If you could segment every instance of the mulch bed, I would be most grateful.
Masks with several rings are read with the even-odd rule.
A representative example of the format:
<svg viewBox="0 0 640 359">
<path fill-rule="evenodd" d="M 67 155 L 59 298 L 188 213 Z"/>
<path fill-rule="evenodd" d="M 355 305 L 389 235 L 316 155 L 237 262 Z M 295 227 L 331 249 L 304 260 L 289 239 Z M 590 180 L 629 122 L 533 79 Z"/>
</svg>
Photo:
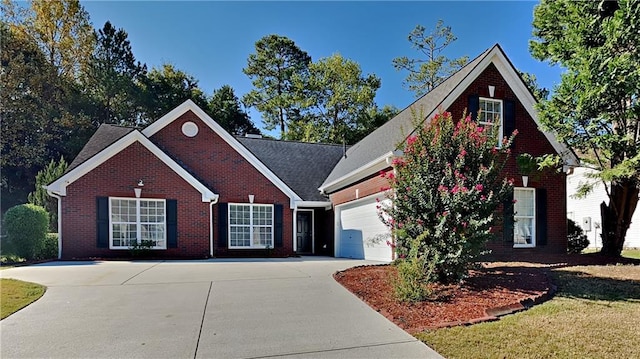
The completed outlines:
<svg viewBox="0 0 640 359">
<path fill-rule="evenodd" d="M 417 303 L 404 303 L 395 299 L 390 281 L 395 274 L 395 267 L 391 265 L 378 265 L 354 267 L 334 274 L 336 280 L 374 309 L 408 332 L 415 333 L 425 330 L 497 320 L 500 316 L 523 310 L 550 298 L 555 292 L 555 287 L 547 274 L 548 268 L 575 265 L 601 265 L 615 263 L 638 264 L 637 260 L 612 260 L 596 255 L 581 255 L 577 256 L 559 255 L 554 257 L 545 256 L 527 263 L 523 262 L 501 261 L 483 262 L 479 269 L 470 271 L 470 276 L 461 283 L 446 285 L 436 284 L 432 286 L 435 295 L 431 300 Z"/>
</svg>

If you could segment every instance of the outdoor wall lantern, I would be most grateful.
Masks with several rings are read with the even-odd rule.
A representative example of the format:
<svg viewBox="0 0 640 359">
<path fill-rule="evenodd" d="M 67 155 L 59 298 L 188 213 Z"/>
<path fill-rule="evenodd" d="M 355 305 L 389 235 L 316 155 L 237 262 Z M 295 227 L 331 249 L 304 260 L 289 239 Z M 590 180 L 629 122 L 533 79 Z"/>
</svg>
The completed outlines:
<svg viewBox="0 0 640 359">
<path fill-rule="evenodd" d="M 142 189 L 143 188 L 139 188 L 144 186 L 144 183 L 142 179 L 140 179 L 137 184 L 138 187 L 134 188 L 134 191 L 136 198 L 140 198 Z"/>
<path fill-rule="evenodd" d="M 248 194 L 249 201 L 252 205 L 254 202 L 254 198 L 256 197 L 252 194 L 250 194 L 249 196 Z"/>
<path fill-rule="evenodd" d="M 493 98 L 495 93 L 495 86 L 489 85 L 488 88 L 490 97 Z"/>
</svg>

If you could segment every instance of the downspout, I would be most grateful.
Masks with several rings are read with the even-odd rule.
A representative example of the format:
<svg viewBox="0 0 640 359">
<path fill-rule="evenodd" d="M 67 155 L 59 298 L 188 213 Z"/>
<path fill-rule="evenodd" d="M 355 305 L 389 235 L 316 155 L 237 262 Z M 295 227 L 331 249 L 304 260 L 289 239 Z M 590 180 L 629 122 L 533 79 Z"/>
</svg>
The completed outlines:
<svg viewBox="0 0 640 359">
<path fill-rule="evenodd" d="M 211 200 L 210 205 L 210 257 L 213 257 L 214 253 L 213 254 L 214 250 L 213 251 L 214 246 L 213 242 L 214 238 L 214 231 L 213 210 L 213 206 L 218 203 L 219 196 L 217 195 Z"/>
<path fill-rule="evenodd" d="M 297 208 L 298 210 L 297 204 L 296 204 L 293 211 L 293 221 L 292 219 L 293 224 L 292 228 L 293 228 L 292 238 L 293 242 L 293 249 L 294 253 L 297 252 L 297 240 L 296 236 L 297 232 Z"/>
<path fill-rule="evenodd" d="M 47 191 L 48 195 L 57 199 L 57 214 L 58 242 L 58 258 L 56 259 L 61 259 L 62 255 L 62 219 L 61 212 L 62 214 L 61 207 L 61 196 L 55 194 L 51 191 L 45 186 L 43 186 Z"/>
</svg>

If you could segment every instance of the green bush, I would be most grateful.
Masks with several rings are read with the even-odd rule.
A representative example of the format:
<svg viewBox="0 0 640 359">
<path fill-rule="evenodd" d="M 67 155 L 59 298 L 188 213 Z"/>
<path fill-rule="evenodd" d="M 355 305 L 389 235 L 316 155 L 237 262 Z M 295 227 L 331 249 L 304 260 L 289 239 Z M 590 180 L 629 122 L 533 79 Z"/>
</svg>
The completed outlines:
<svg viewBox="0 0 640 359">
<path fill-rule="evenodd" d="M 48 231 L 49 221 L 49 216 L 45 209 L 42 207 L 31 204 L 22 204 L 10 208 L 6 213 L 4 219 L 4 227 L 11 245 L 15 250 L 16 254 L 28 260 L 36 258 L 45 240 Z"/>
<path fill-rule="evenodd" d="M 590 243 L 587 237 L 584 233 L 583 230 L 577 223 L 570 219 L 568 219 L 568 233 L 567 237 L 568 243 L 568 253 L 579 253 L 583 250 L 588 247 L 589 243 Z"/>
<path fill-rule="evenodd" d="M 45 239 L 39 248 L 36 255 L 36 259 L 56 259 L 58 256 L 58 233 L 47 233 Z"/>
<path fill-rule="evenodd" d="M 391 282 L 396 298 L 401 301 L 406 302 L 419 302 L 427 299 L 431 296 L 432 291 L 429 285 L 435 278 L 435 270 L 439 257 L 437 252 L 428 249 L 425 254 L 420 255 L 418 251 L 418 247 L 417 243 L 413 245 L 408 257 L 398 259 L 395 263 L 397 271 L 397 276 L 392 278 Z M 412 241 L 419 241 L 419 238 Z"/>
</svg>

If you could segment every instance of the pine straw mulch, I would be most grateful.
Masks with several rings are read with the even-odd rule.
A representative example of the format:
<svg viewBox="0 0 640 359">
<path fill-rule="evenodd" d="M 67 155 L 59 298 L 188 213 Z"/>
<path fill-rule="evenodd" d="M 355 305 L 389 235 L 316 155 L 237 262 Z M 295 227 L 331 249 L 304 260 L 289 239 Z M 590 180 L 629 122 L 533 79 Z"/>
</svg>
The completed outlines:
<svg viewBox="0 0 640 359">
<path fill-rule="evenodd" d="M 615 263 L 638 263 L 638 260 L 612 259 L 594 255 L 561 255 L 533 257 L 527 262 L 517 262 L 512 258 L 505 257 L 501 258 L 495 257 L 490 261 L 479 263 L 479 268 L 471 271 L 469 277 L 459 284 L 432 284 L 433 296 L 429 301 L 414 303 L 404 303 L 395 299 L 390 281 L 396 274 L 395 267 L 391 265 L 374 265 L 354 267 L 334 274 L 336 280 L 374 309 L 408 332 L 415 333 L 425 330 L 497 320 L 500 316 L 523 310 L 549 299 L 556 291 L 548 273 L 549 268 L 579 265 L 603 265 Z"/>
</svg>

